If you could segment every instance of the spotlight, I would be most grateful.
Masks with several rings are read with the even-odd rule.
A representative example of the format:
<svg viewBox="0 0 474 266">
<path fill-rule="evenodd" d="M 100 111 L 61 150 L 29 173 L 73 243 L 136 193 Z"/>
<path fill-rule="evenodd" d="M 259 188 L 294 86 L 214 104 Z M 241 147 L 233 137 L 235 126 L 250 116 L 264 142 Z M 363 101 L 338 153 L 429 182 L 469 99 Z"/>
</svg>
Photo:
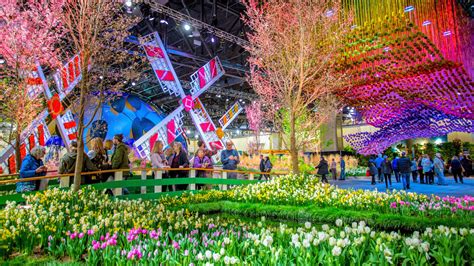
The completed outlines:
<svg viewBox="0 0 474 266">
<path fill-rule="evenodd" d="M 211 37 L 211 43 L 215 43 L 215 38 L 213 37 Z"/>
<path fill-rule="evenodd" d="M 230 100 L 227 98 L 226 101 L 227 102 Z"/>
<path fill-rule="evenodd" d="M 165 24 L 168 25 L 169 24 L 166 20 L 162 19 L 160 21 L 161 24 Z"/>
<path fill-rule="evenodd" d="M 333 10 L 329 10 L 326 12 L 326 16 L 328 17 L 332 17 L 330 16 L 334 15 L 334 11 Z"/>
<path fill-rule="evenodd" d="M 183 26 L 184 30 L 189 31 L 191 30 L 191 26 L 187 23 L 186 22 Z"/>
<path fill-rule="evenodd" d="M 451 35 L 452 33 L 452 32 L 448 30 L 449 31 L 445 31 L 443 34 L 443 36 L 445 36 L 446 37 Z"/>
<path fill-rule="evenodd" d="M 98 77 L 102 80 L 104 77 L 102 76 Z"/>
<path fill-rule="evenodd" d="M 221 95 L 219 94 L 218 93 L 217 98 L 221 98 Z"/>
<path fill-rule="evenodd" d="M 134 86 L 137 84 L 134 82 L 132 82 L 131 85 Z"/>
<path fill-rule="evenodd" d="M 123 81 L 124 84 L 128 83 L 126 82 L 128 81 Z"/>
<path fill-rule="evenodd" d="M 155 18 L 154 17 L 150 17 L 149 20 L 149 21 L 153 21 Z"/>
<path fill-rule="evenodd" d="M 414 10 L 414 7 L 412 6 L 408 6 L 404 8 L 404 12 L 410 12 Z"/>
<path fill-rule="evenodd" d="M 132 0 L 125 0 L 124 4 L 125 2 L 125 6 L 130 7 L 133 5 Z"/>
</svg>

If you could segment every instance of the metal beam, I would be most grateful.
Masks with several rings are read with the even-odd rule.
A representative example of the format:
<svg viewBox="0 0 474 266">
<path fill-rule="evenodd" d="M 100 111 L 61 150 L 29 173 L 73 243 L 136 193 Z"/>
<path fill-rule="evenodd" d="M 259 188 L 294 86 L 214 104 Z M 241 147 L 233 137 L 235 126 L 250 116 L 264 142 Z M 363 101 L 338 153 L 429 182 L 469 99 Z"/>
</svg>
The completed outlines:
<svg viewBox="0 0 474 266">
<path fill-rule="evenodd" d="M 206 30 L 215 35 L 219 38 L 227 41 L 235 43 L 243 47 L 249 46 L 249 42 L 241 38 L 224 31 L 201 21 L 190 16 L 181 13 L 164 5 L 163 5 L 152 0 L 145 0 L 144 2 L 150 5 L 151 10 L 164 14 L 172 18 L 176 21 L 189 23 L 190 25 L 199 30 Z"/>
</svg>

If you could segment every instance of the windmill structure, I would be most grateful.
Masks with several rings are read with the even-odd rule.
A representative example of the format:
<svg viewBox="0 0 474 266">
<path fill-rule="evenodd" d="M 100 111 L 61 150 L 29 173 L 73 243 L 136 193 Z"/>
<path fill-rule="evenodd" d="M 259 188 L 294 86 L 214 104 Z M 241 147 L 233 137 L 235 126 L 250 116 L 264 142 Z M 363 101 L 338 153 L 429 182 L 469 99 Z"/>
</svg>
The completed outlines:
<svg viewBox="0 0 474 266">
<path fill-rule="evenodd" d="M 179 97 L 180 105 L 172 112 L 156 125 L 137 140 L 133 144 L 141 158 L 149 158 L 151 150 L 155 142 L 159 140 L 163 142 L 164 146 L 168 146 L 182 133 L 183 117 L 186 111 L 189 114 L 201 138 L 204 142 L 207 149 L 219 150 L 223 148 L 222 141 L 224 135 L 222 127 L 217 129 L 201 101 L 199 100 L 199 96 L 212 86 L 218 79 L 224 75 L 224 70 L 218 57 L 213 58 L 207 63 L 191 75 L 191 83 L 190 95 L 186 95 L 178 78 L 174 70 L 165 48 L 157 32 L 154 32 L 139 39 L 141 47 L 143 48 L 157 78 L 162 89 L 166 93 Z M 216 158 L 214 155 L 213 159 L 215 162 Z"/>
</svg>

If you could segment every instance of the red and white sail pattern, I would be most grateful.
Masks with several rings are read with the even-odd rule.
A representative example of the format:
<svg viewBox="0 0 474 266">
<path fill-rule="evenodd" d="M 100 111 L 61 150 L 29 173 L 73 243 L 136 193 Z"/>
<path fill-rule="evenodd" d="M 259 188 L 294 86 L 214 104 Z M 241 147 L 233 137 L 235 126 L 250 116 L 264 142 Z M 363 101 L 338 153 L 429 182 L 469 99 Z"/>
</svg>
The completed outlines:
<svg viewBox="0 0 474 266">
<path fill-rule="evenodd" d="M 155 32 L 140 38 L 140 42 L 159 82 L 164 92 L 179 97 L 181 101 L 180 106 L 164 119 L 140 138 L 133 143 L 141 158 L 149 157 L 151 148 L 156 140 L 161 140 L 165 146 L 169 145 L 173 141 L 181 134 L 183 111 L 189 112 L 197 130 L 208 149 L 222 149 L 222 143 L 216 133 L 216 128 L 210 117 L 198 97 L 204 92 L 224 74 L 224 70 L 217 56 L 200 68 L 191 77 L 191 95 L 186 95 L 178 78 L 173 68 L 170 60 L 158 33 Z"/>
<path fill-rule="evenodd" d="M 182 134 L 183 116 L 183 110 L 184 108 L 182 104 L 175 110 L 137 140 L 133 144 L 137 150 L 141 158 L 145 158 L 149 157 L 152 147 L 157 140 L 159 140 L 163 142 L 165 148 L 173 142 L 178 136 Z"/>
<path fill-rule="evenodd" d="M 185 94 L 177 76 L 173 68 L 170 60 L 163 44 L 157 32 L 154 32 L 150 34 L 140 38 L 140 42 L 159 82 L 161 87 L 164 92 L 181 98 L 185 98 Z"/>
<path fill-rule="evenodd" d="M 26 129 L 22 131 L 20 138 L 22 141 L 20 146 L 20 150 L 22 158 L 26 155 L 26 151 L 31 149 L 35 146 L 45 146 L 46 141 L 51 137 L 51 135 L 46 124 L 45 119 L 47 118 L 48 114 L 47 110 L 44 110 Z M 6 148 L 0 152 L 0 166 L 4 172 L 12 173 L 15 172 L 16 166 L 14 151 L 14 147 L 10 145 Z"/>
<path fill-rule="evenodd" d="M 80 53 L 78 53 L 63 66 L 54 74 L 54 79 L 57 86 L 59 95 L 61 100 L 65 98 L 75 87 L 82 78 L 82 72 L 81 68 L 82 62 L 82 58 Z"/>
<path fill-rule="evenodd" d="M 215 57 L 206 64 L 200 68 L 196 72 L 191 75 L 191 95 L 195 98 L 199 97 L 205 91 L 220 78 L 224 75 L 225 72 L 218 57 Z"/>
</svg>

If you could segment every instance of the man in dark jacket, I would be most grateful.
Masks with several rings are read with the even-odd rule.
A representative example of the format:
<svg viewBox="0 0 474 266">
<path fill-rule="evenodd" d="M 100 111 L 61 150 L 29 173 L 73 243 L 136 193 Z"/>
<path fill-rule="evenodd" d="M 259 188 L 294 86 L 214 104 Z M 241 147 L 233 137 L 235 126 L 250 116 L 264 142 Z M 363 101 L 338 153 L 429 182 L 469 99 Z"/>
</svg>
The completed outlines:
<svg viewBox="0 0 474 266">
<path fill-rule="evenodd" d="M 63 156 L 60 161 L 60 164 L 58 172 L 60 174 L 74 173 L 76 168 L 77 152 L 77 142 L 71 140 L 70 151 Z M 96 171 L 100 170 L 91 162 L 88 156 L 84 152 L 83 158 L 83 162 L 81 172 Z M 91 184 L 90 176 L 83 176 L 81 183 L 86 184 Z"/>
<path fill-rule="evenodd" d="M 407 157 L 405 151 L 404 153 L 403 151 L 402 156 L 398 161 L 398 170 L 400 171 L 403 187 L 403 189 L 410 189 L 410 182 L 411 166 L 411 162 L 409 158 Z"/>
<path fill-rule="evenodd" d="M 462 166 L 460 161 L 457 156 L 454 156 L 451 161 L 451 165 L 450 168 L 456 183 L 458 183 L 458 176 L 459 178 L 461 183 L 463 184 Z"/>
<path fill-rule="evenodd" d="M 123 142 L 123 136 L 122 134 L 118 134 L 114 136 L 113 141 L 114 145 L 114 149 L 113 153 L 111 157 L 111 168 L 114 169 L 129 169 L 128 148 Z M 129 175 L 129 171 L 125 171 L 124 170 L 123 175 L 125 177 Z"/>
<path fill-rule="evenodd" d="M 261 173 L 265 172 L 265 160 L 263 155 L 260 155 L 260 163 L 259 168 L 260 172 L 263 172 Z M 264 174 L 260 174 L 259 180 L 260 180 L 265 176 Z"/>
<path fill-rule="evenodd" d="M 329 174 L 328 163 L 324 158 L 325 157 L 321 157 L 321 159 L 319 163 L 316 167 L 318 169 L 317 173 L 319 176 L 320 174 L 322 178 L 321 181 L 327 183 L 328 183 L 328 181 L 326 177 L 327 174 Z"/>
</svg>

